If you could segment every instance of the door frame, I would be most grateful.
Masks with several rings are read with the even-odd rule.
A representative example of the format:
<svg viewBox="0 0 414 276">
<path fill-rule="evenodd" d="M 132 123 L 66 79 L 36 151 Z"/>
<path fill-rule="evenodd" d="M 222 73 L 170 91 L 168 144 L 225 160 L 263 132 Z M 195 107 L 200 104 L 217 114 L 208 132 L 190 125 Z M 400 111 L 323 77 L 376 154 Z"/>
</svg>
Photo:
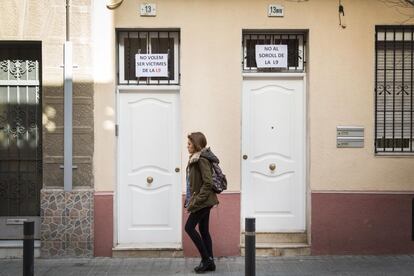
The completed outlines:
<svg viewBox="0 0 414 276">
<path fill-rule="evenodd" d="M 180 105 L 181 101 L 180 92 L 180 85 L 118 85 L 116 88 L 115 104 L 116 108 L 116 113 L 115 123 L 116 145 L 115 156 L 116 160 L 115 165 L 116 166 L 115 171 L 116 184 L 114 190 L 113 211 L 114 217 L 113 222 L 113 247 L 117 247 L 119 243 L 119 210 L 120 202 L 119 194 L 121 182 L 120 177 L 119 157 L 120 147 L 119 131 L 118 130 L 120 122 L 120 95 L 122 90 L 122 93 L 136 93 L 167 92 L 173 92 L 178 94 L 178 102 L 179 106 L 178 110 L 178 120 L 177 124 L 179 129 L 178 130 L 179 142 L 182 138 L 182 129 L 181 110 Z M 182 227 L 178 228 L 179 233 L 181 248 L 183 243 L 182 238 Z M 180 213 L 179 216 L 179 226 L 182 226 L 182 208 L 179 208 Z M 179 179 L 181 180 L 183 178 L 181 176 L 182 170 L 180 170 L 180 175 Z M 179 186 L 180 185 L 181 192 L 182 192 L 182 184 L 180 180 Z M 182 162 L 181 158 L 182 154 L 180 154 L 180 165 Z M 180 202 L 181 200 L 181 193 L 180 192 Z"/>
<path fill-rule="evenodd" d="M 38 110 L 36 116 L 39 116 L 38 125 L 39 123 L 37 136 L 38 134 L 39 142 L 36 149 L 40 150 L 40 159 L 39 163 L 43 166 L 45 158 L 43 157 L 44 151 L 44 143 L 43 131 L 44 127 L 42 123 L 43 97 L 43 57 L 42 53 L 43 47 L 42 41 L 36 40 L 24 40 L 20 41 L 6 40 L 0 42 L 2 48 L 10 49 L 12 48 L 18 51 L 28 51 L 26 50 L 36 51 L 36 54 L 31 54 L 37 61 L 35 70 L 37 70 L 36 75 L 38 80 L 23 80 L 19 78 L 15 80 L 0 80 L 0 86 L 14 86 L 19 89 L 30 87 L 37 87 L 38 96 L 37 105 Z M 38 193 L 38 215 L 24 215 L 0 216 L 0 228 L 5 227 L 11 228 L 11 230 L 4 233 L 3 239 L 0 239 L 0 251 L 2 247 L 15 246 L 19 248 L 23 248 L 23 244 L 21 240 L 24 221 L 34 221 L 34 232 L 35 248 L 37 256 L 41 255 L 39 250 L 41 237 L 40 235 L 42 211 L 41 204 L 41 191 L 43 188 L 44 177 L 43 168 L 40 171 L 40 183 L 37 184 L 41 187 L 36 193 Z M 16 235 L 13 233 L 20 233 Z M 7 72 L 8 75 L 11 72 Z M 7 104 L 11 104 L 8 101 Z"/>
<path fill-rule="evenodd" d="M 310 232 L 309 230 L 311 226 L 311 204 L 310 173 L 310 140 L 309 117 L 309 99 L 307 81 L 307 73 L 242 73 L 242 82 L 249 80 L 265 79 L 274 80 L 285 78 L 294 78 L 303 80 L 304 105 L 303 116 L 305 137 L 304 138 L 305 143 L 303 160 L 304 164 L 305 197 L 305 208 L 304 212 L 305 218 L 305 232 L 308 236 L 310 242 Z M 243 233 L 245 231 L 244 224 L 244 209 L 243 174 L 243 159 L 240 157 L 240 180 L 241 178 L 240 191 L 241 196 L 240 203 L 240 228 Z M 241 96 L 241 107 L 240 105 L 241 113 L 240 119 L 241 131 L 241 135 L 240 156 L 243 156 L 244 143 L 243 136 L 243 128 L 244 124 L 243 122 L 244 96 L 243 85 L 242 83 Z"/>
</svg>

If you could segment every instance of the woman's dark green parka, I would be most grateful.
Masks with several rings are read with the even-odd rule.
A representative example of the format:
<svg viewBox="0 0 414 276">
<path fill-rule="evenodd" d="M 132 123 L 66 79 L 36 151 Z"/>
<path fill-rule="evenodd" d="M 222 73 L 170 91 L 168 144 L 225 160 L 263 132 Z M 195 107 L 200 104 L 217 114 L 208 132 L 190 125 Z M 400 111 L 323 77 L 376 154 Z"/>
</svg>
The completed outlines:
<svg viewBox="0 0 414 276">
<path fill-rule="evenodd" d="M 187 169 L 189 176 L 190 189 L 191 197 L 187 209 L 190 212 L 194 213 L 203 208 L 213 206 L 219 203 L 216 193 L 212 189 L 212 166 L 210 161 L 218 161 L 217 157 L 213 154 L 209 148 L 205 148 L 200 152 L 194 153 L 190 158 Z"/>
</svg>

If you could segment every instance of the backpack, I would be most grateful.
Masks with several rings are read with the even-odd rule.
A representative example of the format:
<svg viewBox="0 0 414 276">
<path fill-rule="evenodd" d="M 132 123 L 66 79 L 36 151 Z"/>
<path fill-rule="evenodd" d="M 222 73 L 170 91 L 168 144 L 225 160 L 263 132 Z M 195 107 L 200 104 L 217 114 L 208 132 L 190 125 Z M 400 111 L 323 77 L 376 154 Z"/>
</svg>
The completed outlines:
<svg viewBox="0 0 414 276">
<path fill-rule="evenodd" d="M 212 166 L 212 189 L 215 193 L 219 194 L 225 190 L 227 189 L 227 182 L 226 177 L 223 173 L 221 169 L 218 164 L 219 163 L 213 162 L 211 162 Z"/>
</svg>

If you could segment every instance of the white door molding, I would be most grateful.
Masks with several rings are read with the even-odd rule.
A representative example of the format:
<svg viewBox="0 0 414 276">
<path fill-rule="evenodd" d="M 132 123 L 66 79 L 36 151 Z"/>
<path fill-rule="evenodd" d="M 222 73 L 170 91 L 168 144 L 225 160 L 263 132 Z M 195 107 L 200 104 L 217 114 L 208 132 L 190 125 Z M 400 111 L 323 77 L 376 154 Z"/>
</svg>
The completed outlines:
<svg viewBox="0 0 414 276">
<path fill-rule="evenodd" d="M 180 173 L 174 170 L 181 167 L 180 147 L 179 94 L 177 89 L 170 90 L 152 89 L 118 89 L 118 117 L 119 129 L 117 159 L 116 230 L 116 247 L 151 248 L 181 248 L 181 192 Z"/>
<path fill-rule="evenodd" d="M 261 232 L 302 232 L 306 230 L 306 204 L 307 192 L 306 177 L 307 173 L 306 160 L 307 153 L 306 124 L 306 100 L 305 75 L 285 73 L 270 77 L 265 74 L 243 74 L 242 117 L 242 156 L 247 156 L 246 160 L 242 159 L 242 229 L 244 229 L 244 218 L 250 216 L 256 217 L 256 231 Z"/>
</svg>

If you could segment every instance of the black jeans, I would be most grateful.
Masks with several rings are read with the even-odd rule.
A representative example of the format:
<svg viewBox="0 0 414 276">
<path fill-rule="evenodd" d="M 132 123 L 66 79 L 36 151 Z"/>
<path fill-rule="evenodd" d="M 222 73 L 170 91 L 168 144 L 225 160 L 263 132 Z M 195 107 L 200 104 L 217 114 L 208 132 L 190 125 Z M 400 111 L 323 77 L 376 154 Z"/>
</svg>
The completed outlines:
<svg viewBox="0 0 414 276">
<path fill-rule="evenodd" d="M 213 257 L 212 244 L 211 237 L 209 231 L 209 219 L 211 207 L 206 207 L 198 211 L 190 214 L 185 226 L 185 230 L 190 237 L 197 248 L 203 260 L 210 258 L 208 257 Z M 200 235 L 195 228 L 198 223 Z"/>
</svg>

